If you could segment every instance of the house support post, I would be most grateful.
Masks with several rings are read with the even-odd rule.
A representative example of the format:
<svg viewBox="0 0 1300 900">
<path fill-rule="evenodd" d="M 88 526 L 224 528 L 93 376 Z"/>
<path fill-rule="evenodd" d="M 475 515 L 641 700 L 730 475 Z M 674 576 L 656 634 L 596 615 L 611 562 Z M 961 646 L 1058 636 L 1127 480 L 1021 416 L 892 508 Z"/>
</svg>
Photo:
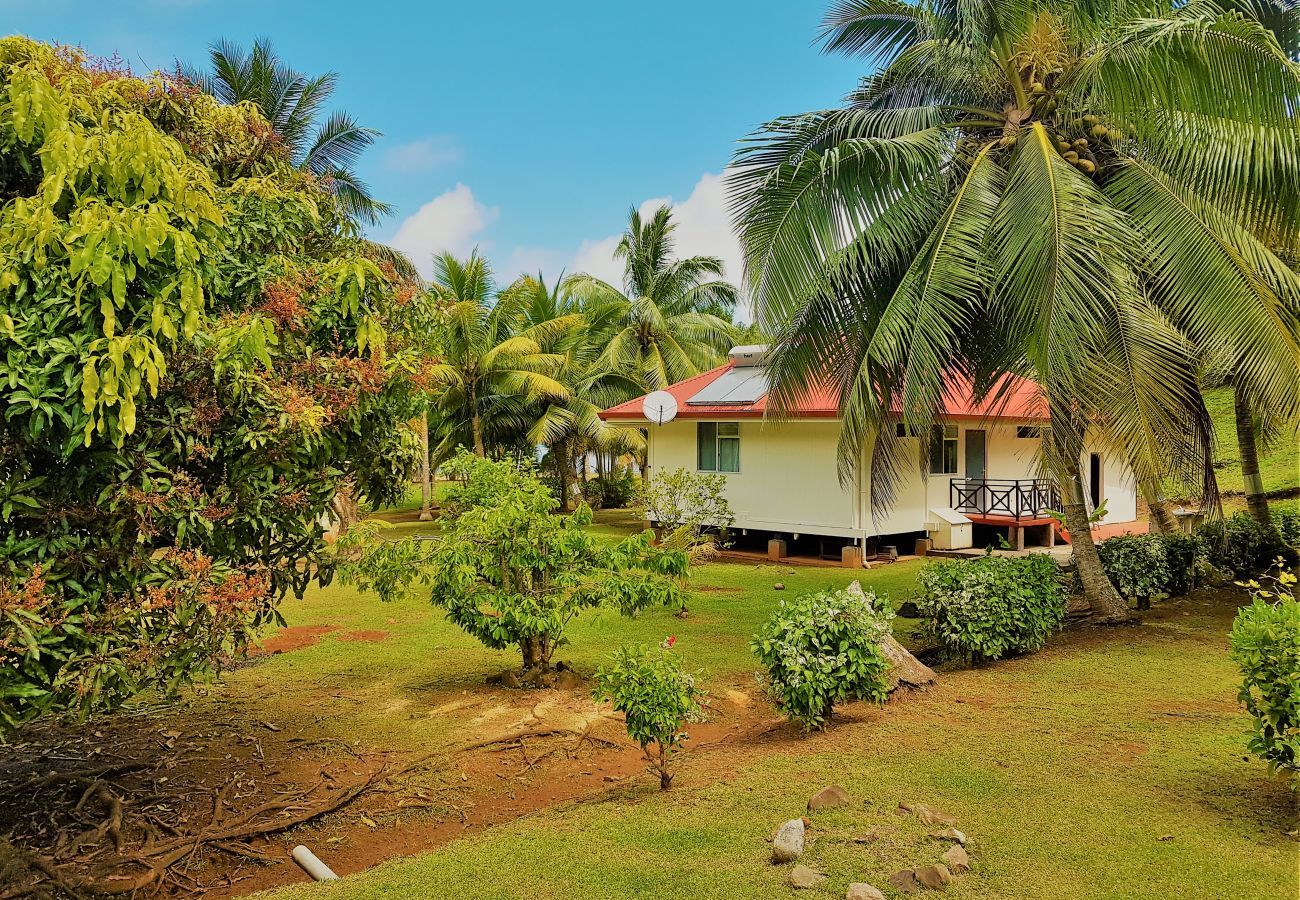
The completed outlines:
<svg viewBox="0 0 1300 900">
<path fill-rule="evenodd" d="M 863 553 L 861 547 L 852 545 L 842 547 L 841 556 L 841 566 L 845 568 L 863 568 Z"/>
<path fill-rule="evenodd" d="M 787 542 L 782 539 L 774 538 L 769 540 L 768 545 L 767 553 L 769 560 L 774 562 L 782 559 L 787 556 Z"/>
</svg>

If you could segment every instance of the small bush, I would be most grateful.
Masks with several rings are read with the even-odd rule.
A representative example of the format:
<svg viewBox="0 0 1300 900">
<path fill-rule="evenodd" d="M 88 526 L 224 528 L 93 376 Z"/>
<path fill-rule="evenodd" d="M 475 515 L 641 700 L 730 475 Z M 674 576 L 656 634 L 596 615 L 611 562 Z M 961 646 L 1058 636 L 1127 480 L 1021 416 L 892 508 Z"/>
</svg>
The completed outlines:
<svg viewBox="0 0 1300 900">
<path fill-rule="evenodd" d="M 1274 510 L 1272 517 L 1279 537 L 1284 547 L 1293 556 L 1300 554 L 1300 509 Z"/>
<path fill-rule="evenodd" d="M 768 685 L 780 710 L 807 730 L 824 728 L 830 721 L 834 705 L 854 698 L 882 702 L 887 698 L 889 663 L 880 644 L 890 634 L 893 609 L 873 592 L 856 590 L 810 593 L 782 602 L 750 646 L 765 668 Z"/>
<path fill-rule="evenodd" d="M 703 693 L 696 685 L 695 677 L 686 671 L 667 653 L 675 639 L 670 638 L 654 652 L 642 647 L 622 647 L 615 653 L 611 663 L 597 672 L 596 700 L 611 700 L 615 709 L 625 714 L 627 734 L 638 743 L 654 771 L 660 776 L 661 790 L 668 790 L 674 776 L 671 767 L 672 754 L 686 737 L 682 729 L 686 723 L 700 720 L 702 715 L 701 700 Z"/>
<path fill-rule="evenodd" d="M 1240 669 L 1243 678 L 1239 699 L 1254 719 L 1254 731 L 1248 743 L 1249 749 L 1269 763 L 1270 770 L 1300 768 L 1300 603 L 1294 595 L 1295 574 L 1284 568 L 1275 578 L 1266 580 L 1266 586 L 1254 581 L 1247 583 L 1252 590 L 1253 602 L 1238 612 L 1231 632 L 1229 653 Z"/>
<path fill-rule="evenodd" d="M 583 494 L 586 502 L 594 508 L 607 509 L 622 509 L 630 505 L 635 498 L 639 489 L 638 480 L 629 467 L 616 467 L 615 471 L 590 479 L 582 485 Z"/>
<path fill-rule="evenodd" d="M 928 566 L 919 575 L 923 593 L 917 602 L 925 633 L 949 652 L 976 662 L 999 659 L 1014 653 L 1038 651 L 1063 621 L 1066 599 L 1058 565 L 1046 554 L 1032 554 L 1021 557 L 986 556 L 972 561 L 956 561 Z"/>
<path fill-rule="evenodd" d="M 1246 513 L 1237 513 L 1223 520 L 1204 523 L 1197 530 L 1197 535 L 1202 541 L 1208 561 L 1217 568 L 1225 570 L 1237 576 L 1251 575 L 1266 570 L 1281 549 L 1277 532 L 1270 526 L 1263 525 Z"/>
<path fill-rule="evenodd" d="M 1194 586 L 1201 543 L 1192 535 L 1151 533 L 1143 535 L 1124 535 L 1110 538 L 1098 544 L 1098 550 L 1107 575 L 1121 595 L 1136 602 L 1140 608 L 1147 608 L 1151 600 L 1183 595 Z"/>
</svg>

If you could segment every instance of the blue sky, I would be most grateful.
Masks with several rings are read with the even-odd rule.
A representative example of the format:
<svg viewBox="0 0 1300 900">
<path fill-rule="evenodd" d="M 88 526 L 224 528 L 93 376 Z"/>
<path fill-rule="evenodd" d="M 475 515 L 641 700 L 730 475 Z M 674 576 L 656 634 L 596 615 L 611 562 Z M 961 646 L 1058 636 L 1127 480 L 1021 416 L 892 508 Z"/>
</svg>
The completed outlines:
<svg viewBox="0 0 1300 900">
<path fill-rule="evenodd" d="M 670 197 L 679 208 L 681 250 L 719 254 L 736 268 L 737 250 L 727 228 L 720 176 L 737 140 L 766 118 L 836 104 L 862 73 L 862 61 L 824 56 L 811 44 L 825 3 L 764 0 L 659 0 L 645 5 L 614 2 L 278 2 L 271 0 L 0 0 L 5 31 L 79 45 L 101 56 L 117 52 L 138 71 L 171 66 L 174 60 L 203 61 L 207 44 L 220 37 L 243 42 L 269 36 L 289 63 L 306 72 L 335 71 L 341 75 L 336 104 L 385 135 L 358 168 L 379 197 L 396 205 L 397 213 L 374 232 L 377 238 L 394 241 L 424 265 L 435 250 L 483 247 L 504 279 L 522 270 L 580 268 L 612 277 L 609 252 L 631 206 Z"/>
</svg>

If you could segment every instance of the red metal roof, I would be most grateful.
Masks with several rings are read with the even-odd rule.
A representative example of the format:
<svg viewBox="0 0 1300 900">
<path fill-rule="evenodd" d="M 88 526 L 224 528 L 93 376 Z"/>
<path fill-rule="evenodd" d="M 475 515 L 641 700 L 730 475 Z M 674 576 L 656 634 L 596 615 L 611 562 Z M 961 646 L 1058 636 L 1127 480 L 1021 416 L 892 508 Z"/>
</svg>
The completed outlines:
<svg viewBox="0 0 1300 900">
<path fill-rule="evenodd" d="M 954 376 L 949 387 L 946 409 L 947 416 L 958 418 L 991 418 L 1025 420 L 1041 420 L 1046 418 L 1045 406 L 1037 384 L 1024 378 L 1008 375 L 1010 388 L 1004 396 L 987 399 L 978 405 L 972 401 L 970 381 L 962 376 Z M 766 413 L 767 395 L 750 404 L 688 405 L 687 401 L 733 367 L 731 362 L 665 388 L 678 402 L 678 419 L 741 419 L 760 418 Z M 838 392 L 831 388 L 818 386 L 810 390 L 792 414 L 793 418 L 835 419 L 839 417 Z M 642 404 L 645 397 L 639 397 L 603 411 L 600 416 L 606 420 L 645 420 Z"/>
</svg>

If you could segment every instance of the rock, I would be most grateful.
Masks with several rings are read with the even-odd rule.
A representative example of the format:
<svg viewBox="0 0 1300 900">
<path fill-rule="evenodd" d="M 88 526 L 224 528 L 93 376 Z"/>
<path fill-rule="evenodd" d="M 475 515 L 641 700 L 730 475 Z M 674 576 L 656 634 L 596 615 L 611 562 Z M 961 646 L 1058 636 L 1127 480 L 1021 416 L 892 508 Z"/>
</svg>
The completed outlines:
<svg viewBox="0 0 1300 900">
<path fill-rule="evenodd" d="M 943 855 L 943 860 L 947 867 L 955 874 L 960 874 L 970 870 L 970 861 L 968 853 L 961 844 L 954 844 Z"/>
<path fill-rule="evenodd" d="M 967 837 L 963 832 L 955 828 L 949 827 L 940 831 L 930 832 L 929 837 L 938 840 L 944 840 L 953 841 L 964 846 L 967 842 Z"/>
<path fill-rule="evenodd" d="M 891 692 L 901 685 L 916 688 L 927 686 L 934 683 L 937 677 L 934 671 L 919 661 L 890 634 L 882 642 L 882 649 L 890 664 L 890 670 L 887 676 Z M 857 580 L 848 585 L 847 592 L 861 594 L 865 593 Z"/>
<path fill-rule="evenodd" d="M 846 790 L 838 785 L 832 785 L 818 791 L 808 802 L 807 809 L 811 812 L 836 807 L 850 802 L 850 797 Z"/>
<path fill-rule="evenodd" d="M 522 682 L 518 673 L 513 670 L 508 670 L 500 675 L 500 682 L 503 687 L 514 689 L 521 688 Z"/>
<path fill-rule="evenodd" d="M 848 886 L 844 900 L 885 900 L 885 895 L 880 890 L 869 884 L 865 883 L 852 883 Z"/>
<path fill-rule="evenodd" d="M 921 890 L 921 886 L 913 870 L 907 869 L 896 873 L 889 878 L 889 883 L 902 893 L 910 894 L 915 893 Z"/>
<path fill-rule="evenodd" d="M 785 587 L 784 583 L 778 582 L 773 585 L 773 589 L 777 591 L 784 591 Z"/>
<path fill-rule="evenodd" d="M 583 685 L 583 678 L 569 668 L 560 672 L 556 677 L 555 687 L 559 690 L 567 691 L 580 689 Z"/>
<path fill-rule="evenodd" d="M 913 869 L 914 878 L 923 886 L 932 889 L 944 889 L 952 880 L 952 875 L 946 866 L 941 863 Z"/>
<path fill-rule="evenodd" d="M 794 867 L 787 877 L 787 882 L 793 889 L 809 889 L 815 887 L 827 879 L 825 875 L 802 864 Z"/>
<path fill-rule="evenodd" d="M 805 821 L 801 819 L 793 819 L 782 824 L 774 836 L 772 851 L 772 861 L 779 864 L 792 861 L 797 858 L 803 853 L 804 845 Z"/>
<path fill-rule="evenodd" d="M 920 617 L 919 610 L 915 602 L 911 601 L 906 601 L 898 607 L 897 614 L 899 618 L 906 618 L 915 619 Z"/>
<path fill-rule="evenodd" d="M 898 811 L 909 813 L 913 815 L 926 825 L 940 825 L 953 826 L 957 823 L 955 817 L 930 807 L 923 803 L 901 803 Z"/>
</svg>

